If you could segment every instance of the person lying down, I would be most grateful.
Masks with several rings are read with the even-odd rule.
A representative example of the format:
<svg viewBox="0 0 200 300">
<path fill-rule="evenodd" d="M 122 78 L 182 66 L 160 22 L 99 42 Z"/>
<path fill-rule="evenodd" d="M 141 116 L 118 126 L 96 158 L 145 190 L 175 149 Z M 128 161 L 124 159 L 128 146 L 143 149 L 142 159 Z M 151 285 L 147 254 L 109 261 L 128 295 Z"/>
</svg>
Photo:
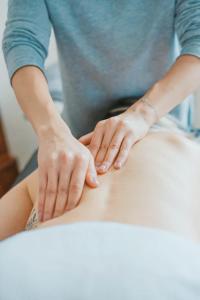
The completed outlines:
<svg viewBox="0 0 200 300">
<path fill-rule="evenodd" d="M 38 171 L 36 170 L 16 186 L 9 191 L 0 201 L 0 239 L 2 240 L 19 232 L 35 228 L 39 229 L 47 227 L 84 221 L 106 221 L 146 226 L 153 228 L 157 228 L 169 231 L 185 236 L 197 242 L 200 242 L 200 221 L 199 217 L 200 207 L 200 146 L 198 142 L 182 130 L 179 129 L 174 119 L 168 115 L 168 116 L 161 118 L 160 122 L 153 126 L 147 135 L 133 146 L 130 152 L 128 160 L 124 167 L 118 170 L 111 168 L 106 174 L 97 176 L 100 183 L 98 188 L 92 189 L 85 185 L 83 191 L 80 201 L 77 207 L 72 210 L 66 212 L 61 216 L 42 223 L 38 223 L 37 211 Z"/>
</svg>

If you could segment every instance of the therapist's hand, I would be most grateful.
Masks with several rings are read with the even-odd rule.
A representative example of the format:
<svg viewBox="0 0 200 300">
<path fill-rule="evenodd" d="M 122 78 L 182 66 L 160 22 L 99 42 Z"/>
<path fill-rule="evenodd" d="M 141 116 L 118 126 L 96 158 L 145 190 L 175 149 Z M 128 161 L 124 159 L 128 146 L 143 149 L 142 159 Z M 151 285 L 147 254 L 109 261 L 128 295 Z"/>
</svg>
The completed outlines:
<svg viewBox="0 0 200 300">
<path fill-rule="evenodd" d="M 91 187 L 97 187 L 98 185 L 96 170 L 94 164 L 94 160 L 89 150 L 73 136 L 64 122 L 59 124 L 53 129 L 44 129 L 39 141 L 38 163 L 39 173 L 39 201 L 38 210 L 41 221 L 45 221 L 54 217 L 56 217 L 64 213 L 64 211 L 73 209 L 79 202 L 85 182 Z"/>
<path fill-rule="evenodd" d="M 91 152 L 93 156 L 95 161 L 95 165 L 98 173 L 105 173 L 113 164 L 116 169 L 121 168 L 127 160 L 130 150 L 133 145 L 144 137 L 147 133 L 150 127 L 149 123 L 145 119 L 138 111 L 128 110 L 123 113 L 119 115 L 98 122 L 93 132 L 91 132 L 83 136 L 79 139 L 84 145 L 88 145 L 88 148 Z"/>
</svg>

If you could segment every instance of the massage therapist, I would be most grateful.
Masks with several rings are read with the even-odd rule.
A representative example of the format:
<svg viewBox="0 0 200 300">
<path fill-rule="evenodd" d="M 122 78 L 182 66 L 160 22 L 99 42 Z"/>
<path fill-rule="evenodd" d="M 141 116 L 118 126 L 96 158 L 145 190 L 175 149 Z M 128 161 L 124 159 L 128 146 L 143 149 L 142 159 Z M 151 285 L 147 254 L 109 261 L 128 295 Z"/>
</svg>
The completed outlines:
<svg viewBox="0 0 200 300">
<path fill-rule="evenodd" d="M 151 0 L 56 0 L 9 0 L 7 21 L 3 41 L 3 50 L 12 86 L 22 109 L 31 123 L 37 135 L 39 144 L 38 160 L 39 174 L 39 214 L 41 221 L 47 220 L 75 207 L 79 201 L 85 181 L 91 187 L 98 187 L 97 173 L 105 173 L 112 164 L 116 168 L 121 168 L 128 158 L 130 148 L 146 135 L 151 125 L 170 111 L 200 86 L 200 1 L 190 0 Z M 64 98 L 64 110 L 61 117 L 57 112 L 49 92 L 45 74 L 44 62 L 47 56 L 51 27 L 56 37 Z M 124 97 L 140 97 L 140 99 L 123 113 L 115 117 L 104 119 L 105 114 L 117 100 Z M 181 53 L 176 53 L 176 33 L 181 46 Z"/>
</svg>

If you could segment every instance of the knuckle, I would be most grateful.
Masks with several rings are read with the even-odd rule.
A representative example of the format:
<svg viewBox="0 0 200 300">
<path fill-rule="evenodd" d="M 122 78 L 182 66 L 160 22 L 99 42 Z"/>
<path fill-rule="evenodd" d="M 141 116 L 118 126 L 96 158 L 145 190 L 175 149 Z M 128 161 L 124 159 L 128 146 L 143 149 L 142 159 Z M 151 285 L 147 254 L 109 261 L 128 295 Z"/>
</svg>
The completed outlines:
<svg viewBox="0 0 200 300">
<path fill-rule="evenodd" d="M 88 156 L 86 153 L 80 153 L 77 155 L 77 159 L 80 161 L 84 161 L 87 160 Z"/>
<path fill-rule="evenodd" d="M 73 193 L 79 193 L 81 189 L 81 187 L 80 183 L 72 183 L 71 185 L 71 189 Z"/>
<path fill-rule="evenodd" d="M 129 137 L 133 137 L 134 136 L 134 132 L 133 129 L 129 128 L 128 127 L 127 134 Z"/>
<path fill-rule="evenodd" d="M 50 161 L 53 163 L 57 160 L 59 153 L 55 151 L 53 151 L 50 156 Z"/>
<path fill-rule="evenodd" d="M 92 142 L 90 145 L 90 149 L 94 151 L 98 150 L 98 146 L 97 143 Z"/>
<path fill-rule="evenodd" d="M 66 186 L 60 186 L 59 189 L 59 193 L 63 194 L 67 194 L 68 191 L 68 187 Z"/>
<path fill-rule="evenodd" d="M 110 118 L 109 118 L 107 122 L 108 122 L 108 125 L 111 125 L 116 124 L 117 120 L 117 118 L 112 117 Z"/>
<path fill-rule="evenodd" d="M 104 125 L 104 121 L 102 120 L 98 122 L 96 126 L 97 127 L 99 128 L 103 126 Z"/>
<path fill-rule="evenodd" d="M 55 166 L 55 158 L 51 157 L 50 158 L 47 163 L 46 166 L 46 167 L 51 168 Z"/>
<path fill-rule="evenodd" d="M 42 184 L 40 187 L 39 185 L 39 192 L 40 194 L 44 194 L 45 192 L 45 188 Z"/>
<path fill-rule="evenodd" d="M 56 189 L 54 188 L 48 188 L 47 191 L 47 196 L 50 196 L 55 194 L 56 193 Z"/>
<path fill-rule="evenodd" d="M 111 143 L 110 148 L 112 150 L 118 150 L 119 149 L 119 145 L 116 143 Z"/>
<path fill-rule="evenodd" d="M 59 158 L 62 163 L 66 163 L 68 159 L 67 153 L 65 151 L 61 151 L 59 155 Z"/>
<path fill-rule="evenodd" d="M 100 147 L 101 150 L 106 150 L 108 147 L 108 145 L 106 144 L 102 144 Z"/>
<path fill-rule="evenodd" d="M 66 153 L 67 157 L 68 162 L 69 161 L 72 161 L 74 157 L 74 155 L 72 151 L 70 151 Z"/>
<path fill-rule="evenodd" d="M 126 126 L 127 124 L 128 123 L 124 120 L 122 118 L 119 122 L 119 126 L 122 127 Z"/>
</svg>

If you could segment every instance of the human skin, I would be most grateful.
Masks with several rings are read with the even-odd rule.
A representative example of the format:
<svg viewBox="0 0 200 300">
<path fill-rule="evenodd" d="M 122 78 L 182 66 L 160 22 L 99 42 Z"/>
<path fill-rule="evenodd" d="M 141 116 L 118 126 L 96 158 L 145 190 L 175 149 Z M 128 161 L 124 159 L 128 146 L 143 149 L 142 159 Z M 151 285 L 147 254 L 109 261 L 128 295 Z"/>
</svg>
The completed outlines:
<svg viewBox="0 0 200 300">
<path fill-rule="evenodd" d="M 63 213 L 64 207 L 67 204 L 72 207 L 77 204 L 85 181 L 92 188 L 98 186 L 96 170 L 94 166 L 93 158 L 89 150 L 73 136 L 68 126 L 62 119 L 56 109 L 50 94 L 46 80 L 42 72 L 39 68 L 32 66 L 26 66 L 16 71 L 12 79 L 12 85 L 19 103 L 21 107 L 34 129 L 37 137 L 39 146 L 38 156 L 39 174 L 39 199 L 41 214 L 41 219 L 49 219 L 53 216 L 57 216 Z M 70 190 L 69 197 L 67 197 L 68 188 Z M 54 208 L 55 198 L 58 199 Z M 79 185 L 79 190 L 76 189 Z"/>
<path fill-rule="evenodd" d="M 199 214 L 200 204 L 199 199 L 200 193 L 199 189 L 200 177 L 200 145 L 186 137 L 181 133 L 171 130 L 161 130 L 149 132 L 146 137 L 134 145 L 124 168 L 117 170 L 112 166 L 107 173 L 97 176 L 100 183 L 98 189 L 91 189 L 85 184 L 80 202 L 78 206 L 72 210 L 66 212 L 61 216 L 45 222 L 36 224 L 38 230 L 41 228 L 83 221 L 109 221 L 158 228 L 174 232 L 192 239 L 196 241 L 200 241 L 200 233 Z M 30 224 L 32 207 L 37 209 L 38 201 L 38 170 L 30 175 L 19 185 L 2 198 L 0 202 L 0 240 L 23 230 L 24 230 L 28 219 Z"/>
<path fill-rule="evenodd" d="M 99 125 L 98 122 L 91 137 L 90 149 L 94 159 L 79 142 L 74 139 L 70 133 L 69 127 L 62 121 L 55 108 L 52 101 L 45 78 L 40 69 L 33 66 L 26 66 L 17 70 L 12 79 L 12 85 L 19 103 L 22 109 L 31 123 L 37 135 L 39 143 L 39 154 L 38 158 L 39 168 L 39 207 L 42 220 L 46 220 L 59 215 L 63 212 L 64 206 L 67 202 L 71 208 L 75 207 L 81 195 L 85 180 L 89 187 L 97 187 L 99 182 L 96 182 L 98 169 L 95 169 L 94 161 L 98 162 L 101 174 L 101 165 L 108 162 L 110 165 L 116 160 L 117 167 L 120 167 L 121 162 L 124 162 L 128 156 L 131 148 L 131 144 L 135 143 L 135 132 L 138 127 L 132 126 L 132 130 L 119 126 L 120 122 L 113 122 L 112 126 L 107 126 L 107 121 L 101 128 L 102 144 L 99 138 Z M 200 67 L 200 58 L 190 55 L 181 55 L 175 62 L 164 76 L 151 87 L 146 93 L 149 98 L 152 105 L 154 105 L 160 117 L 165 115 L 199 87 Z M 118 135 L 123 135 L 128 138 L 126 144 L 128 151 L 123 149 L 123 155 L 117 156 L 119 146 L 122 138 L 118 139 L 118 145 L 115 145 L 115 156 L 105 155 L 113 146 L 111 142 L 111 138 L 109 131 L 115 132 L 116 129 Z M 145 113 L 145 118 L 150 126 L 154 117 L 150 108 L 149 113 Z M 71 166 L 67 168 L 66 161 L 71 159 Z M 68 187 L 63 189 L 63 182 L 67 182 Z M 73 182 L 71 183 L 69 179 L 73 172 Z M 140 113 L 143 117 L 143 111 L 146 111 L 143 106 Z M 74 192 L 78 187 L 78 193 Z M 77 158 L 80 163 L 76 164 Z M 140 139 L 137 132 L 136 136 Z M 145 135 L 142 132 L 141 137 Z"/>
</svg>

